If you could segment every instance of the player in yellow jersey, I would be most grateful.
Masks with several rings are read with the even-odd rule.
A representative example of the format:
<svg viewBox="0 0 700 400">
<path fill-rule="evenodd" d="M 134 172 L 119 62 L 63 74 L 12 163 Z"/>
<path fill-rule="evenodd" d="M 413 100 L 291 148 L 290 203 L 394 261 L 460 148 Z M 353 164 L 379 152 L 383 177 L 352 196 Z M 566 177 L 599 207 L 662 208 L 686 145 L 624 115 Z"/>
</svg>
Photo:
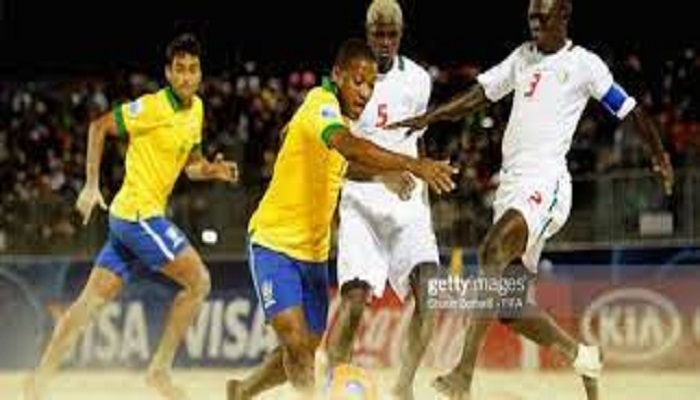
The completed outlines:
<svg viewBox="0 0 700 400">
<path fill-rule="evenodd" d="M 93 121 L 89 126 L 86 168 L 86 182 L 75 204 L 86 225 L 95 206 L 107 208 L 99 189 L 99 174 L 105 138 L 108 134 L 127 137 L 129 141 L 125 163 L 126 172 L 121 188 L 109 208 L 109 233 L 107 241 L 98 256 L 87 283 L 79 297 L 59 320 L 38 367 L 27 380 L 25 390 L 27 400 L 41 399 L 49 380 L 59 367 L 64 355 L 72 346 L 81 332 L 104 304 L 115 298 L 132 276 L 135 262 L 160 273 L 182 286 L 167 316 L 161 339 L 149 366 L 146 377 L 146 382 L 167 400 L 187 399 L 186 393 L 171 382 L 170 371 L 177 349 L 187 329 L 211 289 L 209 274 L 199 255 L 179 229 L 164 216 L 165 207 L 173 187 L 183 168 L 190 179 L 201 180 L 216 179 L 229 182 L 237 181 L 236 165 L 217 156 L 214 162 L 206 161 L 201 152 L 201 134 L 204 114 L 202 101 L 196 94 L 201 81 L 200 43 L 192 34 L 182 34 L 171 41 L 167 47 L 165 73 L 169 86 L 155 93 L 145 95 L 131 102 L 121 105 Z"/>
<path fill-rule="evenodd" d="M 230 380 L 227 386 L 228 400 L 249 399 L 263 391 L 288 381 L 308 399 L 314 387 L 314 354 L 325 330 L 328 307 L 328 278 L 327 265 L 330 248 L 331 224 L 343 178 L 347 170 L 364 179 L 391 171 L 407 171 L 424 180 L 438 193 L 446 192 L 455 187 L 450 176 L 456 171 L 446 163 L 424 158 L 420 159 L 387 151 L 350 133 L 349 123 L 359 117 L 372 93 L 377 73 L 377 63 L 369 46 L 361 39 L 350 39 L 341 46 L 336 56 L 331 79 L 324 80 L 323 85 L 311 90 L 288 124 L 269 187 L 249 223 L 249 257 L 252 278 L 267 321 L 275 331 L 280 344 L 257 370 L 244 380 Z"/>
</svg>

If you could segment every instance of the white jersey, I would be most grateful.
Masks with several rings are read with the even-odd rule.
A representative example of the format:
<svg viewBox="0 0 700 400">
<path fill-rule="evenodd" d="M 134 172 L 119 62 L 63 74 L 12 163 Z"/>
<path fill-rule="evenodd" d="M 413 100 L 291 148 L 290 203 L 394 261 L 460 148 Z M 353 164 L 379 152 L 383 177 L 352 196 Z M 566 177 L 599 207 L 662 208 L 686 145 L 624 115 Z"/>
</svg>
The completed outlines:
<svg viewBox="0 0 700 400">
<path fill-rule="evenodd" d="M 419 115 L 426 111 L 430 98 L 432 87 L 431 77 L 425 69 L 403 56 L 397 56 L 390 71 L 377 77 L 373 93 L 362 114 L 352 127 L 353 133 L 369 140 L 385 149 L 412 156 L 418 156 L 417 140 L 424 132 L 416 132 L 407 137 L 405 129 L 397 130 L 386 130 L 382 127 L 388 123 Z M 409 201 L 401 201 L 396 194 L 388 190 L 381 182 L 360 182 L 347 180 L 342 189 L 341 204 L 358 203 L 372 214 L 382 214 L 391 211 L 405 216 L 399 216 L 398 220 L 405 220 L 419 210 L 427 212 L 429 208 L 424 191 L 424 183 L 420 180 L 416 180 L 416 187 Z"/>
<path fill-rule="evenodd" d="M 566 158 L 579 120 L 589 98 L 594 98 L 600 101 L 621 120 L 637 104 L 615 83 L 608 67 L 597 55 L 569 41 L 558 53 L 546 55 L 539 52 L 533 43 L 527 42 L 520 46 L 503 61 L 477 77 L 488 99 L 495 102 L 514 91 L 512 107 L 502 146 L 502 170 L 517 174 L 557 176 L 568 173 Z"/>
<path fill-rule="evenodd" d="M 422 181 L 418 181 L 410 200 L 402 201 L 382 183 L 372 182 L 358 182 L 347 180 L 343 186 L 339 208 L 340 222 L 338 237 L 338 247 L 337 272 L 339 285 L 358 279 L 366 282 L 370 285 L 375 296 L 382 297 L 387 281 L 401 300 L 410 293 L 410 274 L 415 267 L 424 263 L 439 264 L 439 254 L 431 220 L 426 189 Z M 382 127 L 388 123 L 425 113 L 431 93 L 432 84 L 429 74 L 414 62 L 400 56 L 395 59 L 391 70 L 378 78 L 371 98 L 353 129 L 354 133 L 369 140 L 386 149 L 413 156 L 418 154 L 417 140 L 423 132 L 415 132 L 406 138 L 406 130 L 387 131 Z"/>
</svg>

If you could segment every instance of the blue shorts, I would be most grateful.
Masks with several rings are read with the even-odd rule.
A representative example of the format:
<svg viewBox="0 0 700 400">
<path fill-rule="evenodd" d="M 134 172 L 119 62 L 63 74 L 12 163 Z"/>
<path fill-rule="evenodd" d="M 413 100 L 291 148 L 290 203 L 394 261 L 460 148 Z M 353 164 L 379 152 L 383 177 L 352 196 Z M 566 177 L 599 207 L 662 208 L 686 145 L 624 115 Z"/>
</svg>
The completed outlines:
<svg viewBox="0 0 700 400">
<path fill-rule="evenodd" d="M 183 250 L 189 246 L 189 242 L 187 238 L 174 224 L 164 217 L 153 217 L 145 220 L 131 221 L 121 219 L 110 215 L 109 220 L 109 232 L 107 240 L 96 259 L 97 265 L 108 269 L 118 275 L 125 281 L 129 281 L 133 275 L 135 264 L 138 263 L 153 271 L 158 271 L 167 263 L 173 260 Z"/>
<path fill-rule="evenodd" d="M 258 299 L 268 323 L 276 315 L 290 308 L 298 306 L 302 307 L 307 324 L 311 332 L 322 335 L 325 330 L 329 303 L 328 284 L 328 262 L 305 262 L 294 259 L 281 253 L 256 244 L 249 244 L 248 249 L 249 264 Z"/>
</svg>

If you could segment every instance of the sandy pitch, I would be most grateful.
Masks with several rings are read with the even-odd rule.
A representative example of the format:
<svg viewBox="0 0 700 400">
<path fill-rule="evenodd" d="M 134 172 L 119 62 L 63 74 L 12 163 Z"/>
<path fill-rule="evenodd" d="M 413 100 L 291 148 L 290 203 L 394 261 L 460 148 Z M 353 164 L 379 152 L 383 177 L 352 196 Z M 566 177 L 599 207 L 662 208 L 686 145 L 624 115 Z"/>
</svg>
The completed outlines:
<svg viewBox="0 0 700 400">
<path fill-rule="evenodd" d="M 585 396 L 579 378 L 571 372 L 516 372 L 485 370 L 478 370 L 474 384 L 476 400 L 584 400 Z M 604 400 L 700 400 L 700 375 L 699 371 L 677 372 L 637 371 L 606 371 L 602 383 Z M 100 371 L 72 371 L 62 372 L 52 384 L 52 391 L 46 400 L 157 400 L 158 396 L 145 385 L 141 371 L 108 370 Z M 225 400 L 225 381 L 228 377 L 243 376 L 246 370 L 195 370 L 177 369 L 174 377 L 190 394 L 193 400 Z M 0 400 L 20 400 L 22 383 L 26 372 L 0 373 Z M 441 399 L 428 385 L 438 371 L 420 370 L 416 383 L 416 399 Z M 288 387 L 285 386 L 259 398 L 263 400 L 276 400 L 293 399 Z M 393 381 L 396 371 L 388 370 L 372 371 L 385 386 Z M 384 394 L 383 399 L 390 399 Z"/>
</svg>

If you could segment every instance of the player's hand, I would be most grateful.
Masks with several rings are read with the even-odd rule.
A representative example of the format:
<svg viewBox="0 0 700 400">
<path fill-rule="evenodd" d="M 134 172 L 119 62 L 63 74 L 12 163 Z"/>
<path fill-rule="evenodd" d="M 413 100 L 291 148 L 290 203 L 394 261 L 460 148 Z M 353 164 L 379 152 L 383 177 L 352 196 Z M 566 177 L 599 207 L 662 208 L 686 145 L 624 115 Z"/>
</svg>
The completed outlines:
<svg viewBox="0 0 700 400">
<path fill-rule="evenodd" d="M 449 192 L 455 188 L 455 184 L 452 179 L 452 175 L 457 173 L 458 169 L 450 165 L 448 161 L 439 161 L 428 158 L 418 158 L 411 165 L 411 172 L 418 177 L 425 181 L 436 193 L 440 194 Z"/>
<path fill-rule="evenodd" d="M 660 177 L 664 186 L 665 193 L 670 196 L 673 191 L 674 177 L 674 173 L 672 165 L 668 153 L 664 152 L 657 155 L 652 156 L 652 163 L 653 169 Z"/>
<path fill-rule="evenodd" d="M 226 161 L 221 153 L 217 153 L 214 160 L 213 165 L 213 174 L 215 178 L 231 183 L 236 183 L 239 178 L 239 174 L 238 167 L 236 163 L 231 161 Z"/>
<path fill-rule="evenodd" d="M 107 210 L 107 206 L 99 190 L 99 187 L 91 185 L 85 185 L 77 198 L 75 206 L 83 218 L 83 226 L 88 224 L 92 211 L 95 205 L 99 205 L 103 210 Z"/>
<path fill-rule="evenodd" d="M 406 136 L 409 136 L 412 132 L 426 128 L 431 122 L 431 121 L 427 114 L 421 115 L 394 122 L 390 123 L 385 126 L 385 129 L 391 129 L 408 128 L 408 131 L 406 132 Z"/>
<path fill-rule="evenodd" d="M 389 190 L 396 194 L 402 201 L 406 201 L 410 199 L 412 193 L 416 185 L 415 179 L 411 173 L 407 171 L 395 171 L 382 174 L 379 178 Z"/>
</svg>

